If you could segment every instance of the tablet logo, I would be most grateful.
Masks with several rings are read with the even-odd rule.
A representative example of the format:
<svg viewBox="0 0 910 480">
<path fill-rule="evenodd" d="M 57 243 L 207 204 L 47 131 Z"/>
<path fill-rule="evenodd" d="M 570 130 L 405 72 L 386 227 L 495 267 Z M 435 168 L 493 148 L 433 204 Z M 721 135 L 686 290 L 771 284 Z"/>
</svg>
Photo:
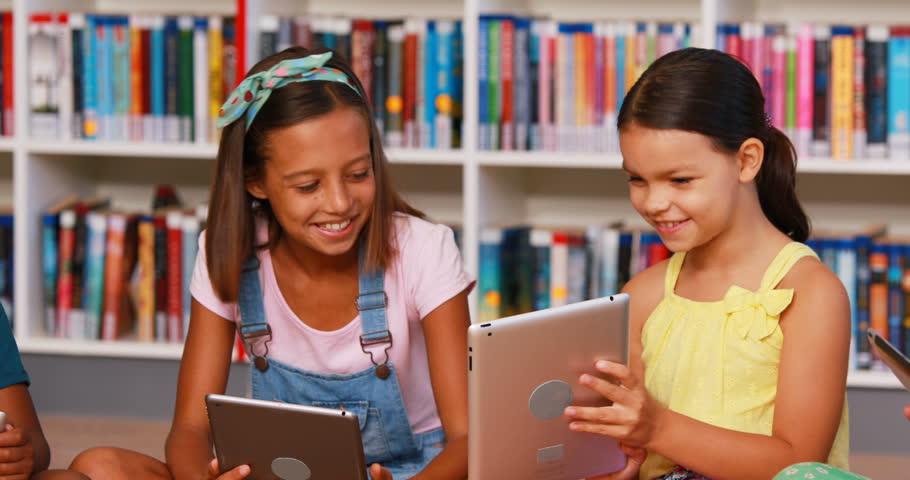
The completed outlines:
<svg viewBox="0 0 910 480">
<path fill-rule="evenodd" d="M 561 416 L 565 408 L 572 404 L 573 398 L 572 388 L 565 382 L 557 380 L 553 380 L 542 384 L 536 388 L 529 398 L 529 408 L 535 417 L 545 420 L 553 419 Z"/>
<path fill-rule="evenodd" d="M 271 464 L 271 468 L 273 473 L 282 480 L 309 480 L 311 477 L 311 469 L 303 462 L 293 458 L 282 457 L 274 459 Z"/>
</svg>

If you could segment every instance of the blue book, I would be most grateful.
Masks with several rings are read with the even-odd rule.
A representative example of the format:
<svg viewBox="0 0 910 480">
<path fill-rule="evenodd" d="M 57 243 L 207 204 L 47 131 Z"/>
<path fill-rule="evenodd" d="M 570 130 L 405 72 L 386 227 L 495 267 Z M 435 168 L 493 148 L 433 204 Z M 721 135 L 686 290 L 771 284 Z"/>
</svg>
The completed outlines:
<svg viewBox="0 0 910 480">
<path fill-rule="evenodd" d="M 165 46 L 164 17 L 157 16 L 150 30 L 150 46 L 149 51 L 150 63 L 149 76 L 151 123 L 152 138 L 159 142 L 165 139 L 165 129 L 164 125 L 166 112 L 165 81 Z"/>
<path fill-rule="evenodd" d="M 901 282 L 902 282 L 905 259 L 903 255 L 903 245 L 893 244 L 888 246 L 888 270 L 887 274 L 888 292 L 888 339 L 894 345 L 899 347 L 905 345 L 903 322 L 904 318 L 904 294 Z"/>
<path fill-rule="evenodd" d="M 436 101 L 438 93 L 438 78 L 441 74 L 439 66 L 438 43 L 437 39 L 436 22 L 429 20 L 426 24 L 426 34 L 423 48 L 424 56 L 424 111 L 419 113 L 420 122 L 420 148 L 436 148 L 435 130 L 436 108 Z"/>
<path fill-rule="evenodd" d="M 857 271 L 857 299 L 856 330 L 854 334 L 857 339 L 857 368 L 864 369 L 870 368 L 873 360 L 866 333 L 870 326 L 870 295 L 871 273 L 869 258 L 872 247 L 871 237 L 865 236 L 857 236 L 855 242 L 856 247 Z"/>
<path fill-rule="evenodd" d="M 533 229 L 530 233 L 530 244 L 533 255 L 534 275 L 533 294 L 533 308 L 535 311 L 550 308 L 551 304 L 550 300 L 551 280 L 551 249 L 553 241 L 553 232 L 541 229 Z"/>
<path fill-rule="evenodd" d="M 621 108 L 627 88 L 626 87 L 626 41 L 624 31 L 617 31 L 616 40 L 616 113 L 618 114 Z"/>
<path fill-rule="evenodd" d="M 178 19 L 174 17 L 166 17 L 164 31 L 164 71 L 165 105 L 164 140 L 168 142 L 179 142 L 180 134 L 178 93 L 179 77 L 179 34 Z"/>
<path fill-rule="evenodd" d="M 98 86 L 99 76 L 97 72 L 98 66 L 97 29 L 101 28 L 100 17 L 93 15 L 86 15 L 86 27 L 83 34 L 83 68 L 82 72 L 83 78 L 83 137 L 92 140 L 97 139 L 99 126 L 98 111 Z"/>
<path fill-rule="evenodd" d="M 455 98 L 455 85 L 456 81 L 455 74 L 454 42 L 456 33 L 455 28 L 455 22 L 445 21 L 437 21 L 436 26 L 436 62 L 437 74 L 435 78 L 436 98 L 433 99 L 434 107 L 433 112 L 435 116 L 430 120 L 434 122 L 433 135 L 433 142 L 436 149 L 448 149 L 453 147 L 454 122 L 453 113 Z"/>
<path fill-rule="evenodd" d="M 114 90 L 114 84 L 115 74 L 113 44 L 113 19 L 109 17 L 100 17 L 96 29 L 96 42 L 95 46 L 98 76 L 97 81 L 98 87 L 97 92 L 98 96 L 99 140 L 113 140 Z"/>
<path fill-rule="evenodd" d="M 488 77 L 489 57 L 489 28 L 490 20 L 481 16 L 478 21 L 478 123 L 478 150 L 484 151 L 492 149 L 489 143 L 489 134 L 490 126 L 488 121 L 489 97 L 489 81 Z"/>
<path fill-rule="evenodd" d="M 104 301 L 105 264 L 107 244 L 107 216 L 103 213 L 90 211 L 86 215 L 86 255 L 84 277 L 84 285 L 82 302 L 85 318 L 83 339 L 100 339 Z"/>
<path fill-rule="evenodd" d="M 910 37 L 904 36 L 894 36 L 889 39 L 888 52 L 887 106 L 888 124 L 888 150 L 890 159 L 903 160 L 910 156 L 910 113 L 910 72 Z"/>
<path fill-rule="evenodd" d="M 480 300 L 478 311 L 478 321 L 482 323 L 497 319 L 502 316 L 502 256 L 503 230 L 496 228 L 488 228 L 481 231 L 478 255 L 479 265 L 479 272 L 478 291 Z"/>
<path fill-rule="evenodd" d="M 131 102 L 131 63 L 129 22 L 127 16 L 119 16 L 110 18 L 111 28 L 113 78 L 113 112 L 112 121 L 113 127 L 112 140 L 125 141 L 129 138 L 128 134 L 129 130 L 128 119 Z"/>
</svg>

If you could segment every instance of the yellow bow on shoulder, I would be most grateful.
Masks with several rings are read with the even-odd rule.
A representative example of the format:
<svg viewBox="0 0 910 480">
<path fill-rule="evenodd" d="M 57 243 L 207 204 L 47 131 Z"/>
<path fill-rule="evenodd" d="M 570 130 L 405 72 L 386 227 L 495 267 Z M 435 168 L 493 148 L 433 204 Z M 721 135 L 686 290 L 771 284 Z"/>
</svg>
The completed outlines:
<svg viewBox="0 0 910 480">
<path fill-rule="evenodd" d="M 735 285 L 730 287 L 723 301 L 726 315 L 735 314 L 733 326 L 743 339 L 749 336 L 757 340 L 761 340 L 771 335 L 778 326 L 780 314 L 788 307 L 792 300 L 793 294 L 793 289 L 783 289 L 761 290 L 754 292 Z"/>
</svg>

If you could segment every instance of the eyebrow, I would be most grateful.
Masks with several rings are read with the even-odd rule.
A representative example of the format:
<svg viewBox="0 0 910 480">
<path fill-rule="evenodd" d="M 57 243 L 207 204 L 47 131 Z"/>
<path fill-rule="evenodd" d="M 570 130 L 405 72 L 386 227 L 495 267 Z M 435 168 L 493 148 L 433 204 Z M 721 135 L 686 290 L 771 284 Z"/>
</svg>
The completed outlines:
<svg viewBox="0 0 910 480">
<path fill-rule="evenodd" d="M 281 178 L 285 181 L 291 180 L 296 177 L 315 173 L 319 171 L 319 169 L 308 169 L 296 171 L 285 175 Z M 371 156 L 370 152 L 354 158 L 344 165 L 344 168 L 350 167 L 352 165 L 365 160 L 370 160 Z"/>
<path fill-rule="evenodd" d="M 681 172 L 688 172 L 696 169 L 695 164 L 691 163 L 687 163 L 679 167 L 669 169 L 662 171 L 658 171 L 654 176 L 658 178 L 665 177 L 670 177 L 680 173 Z M 630 174 L 638 174 L 632 170 L 628 168 L 625 162 L 623 162 L 621 168 L 626 172 Z"/>
</svg>

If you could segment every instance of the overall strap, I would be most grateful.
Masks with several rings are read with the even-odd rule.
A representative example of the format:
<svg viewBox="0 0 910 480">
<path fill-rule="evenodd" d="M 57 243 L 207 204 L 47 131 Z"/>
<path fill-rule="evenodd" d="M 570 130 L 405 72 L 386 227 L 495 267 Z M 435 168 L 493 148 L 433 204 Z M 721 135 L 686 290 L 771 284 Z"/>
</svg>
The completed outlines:
<svg viewBox="0 0 910 480">
<path fill-rule="evenodd" d="M 260 262 L 257 257 L 253 256 L 245 262 L 242 268 L 240 286 L 238 294 L 238 306 L 241 318 L 241 324 L 238 333 L 242 341 L 247 347 L 254 360 L 255 366 L 263 372 L 266 366 L 265 359 L 268 354 L 268 343 L 271 339 L 271 329 L 265 318 L 263 298 L 259 275 Z M 264 352 L 260 355 L 254 351 L 253 340 L 264 336 Z"/>
<path fill-rule="evenodd" d="M 360 241 L 358 262 L 359 292 L 356 304 L 360 314 L 362 326 L 362 333 L 360 340 L 363 351 L 369 354 L 375 365 L 385 364 L 388 360 L 388 351 L 392 345 L 392 336 L 388 328 L 386 316 L 387 296 L 384 289 L 384 271 L 380 269 L 367 269 L 366 264 L 366 250 L 365 241 Z M 388 344 L 385 348 L 385 361 L 377 362 L 373 357 L 372 352 L 368 351 L 366 347 L 381 344 Z"/>
</svg>

